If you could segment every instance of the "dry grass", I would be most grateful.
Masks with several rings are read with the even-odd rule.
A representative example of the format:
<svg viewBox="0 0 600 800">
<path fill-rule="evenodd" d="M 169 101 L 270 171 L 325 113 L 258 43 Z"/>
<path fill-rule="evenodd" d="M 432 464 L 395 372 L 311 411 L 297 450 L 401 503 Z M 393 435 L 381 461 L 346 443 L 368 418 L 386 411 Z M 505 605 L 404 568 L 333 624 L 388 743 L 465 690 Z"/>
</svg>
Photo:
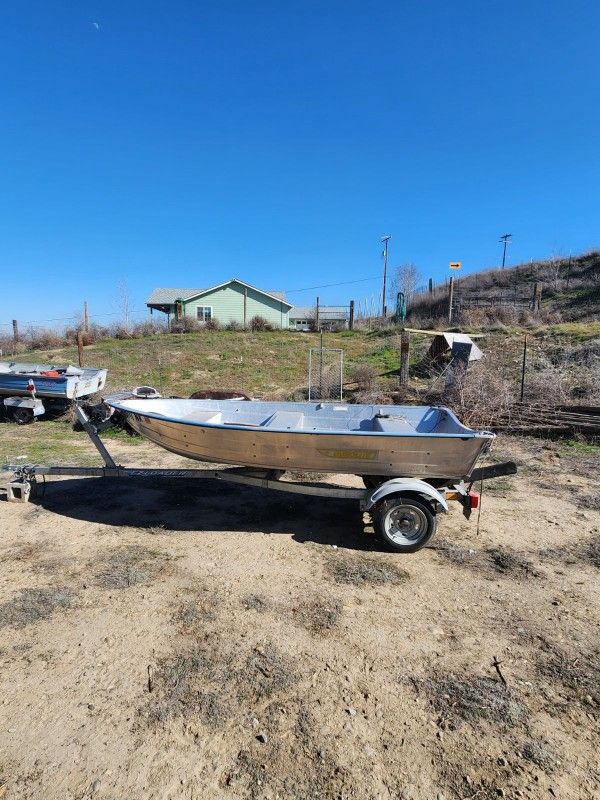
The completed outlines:
<svg viewBox="0 0 600 800">
<path fill-rule="evenodd" d="M 253 610 L 261 613 L 265 613 L 271 609 L 271 604 L 268 599 L 262 596 L 254 594 L 252 594 L 245 597 L 242 601 L 244 608 L 248 610 Z"/>
<path fill-rule="evenodd" d="M 516 697 L 511 690 L 499 681 L 490 678 L 473 675 L 459 676 L 450 674 L 438 674 L 423 680 L 413 681 L 416 688 L 425 692 L 435 710 L 440 716 L 440 726 L 456 727 L 461 721 L 476 722 L 484 720 L 506 727 L 514 727 L 525 723 L 529 714 L 528 710 Z"/>
<path fill-rule="evenodd" d="M 577 655 L 569 655 L 555 647 L 550 642 L 544 642 L 544 651 L 538 656 L 537 667 L 538 673 L 550 681 L 553 685 L 559 684 L 562 691 L 579 700 L 590 697 L 594 703 L 600 702 L 600 652 L 581 653 Z"/>
<path fill-rule="evenodd" d="M 301 625 L 314 634 L 323 634 L 330 631 L 337 626 L 342 616 L 343 610 L 343 606 L 340 600 L 329 598 L 318 598 L 303 603 L 293 610 L 293 617 L 296 622 Z"/>
<path fill-rule="evenodd" d="M 102 558 L 96 565 L 96 581 L 100 586 L 113 589 L 122 589 L 141 584 L 148 584 L 155 580 L 167 566 L 171 559 L 167 554 L 138 545 L 132 545 L 115 549 Z"/>
<path fill-rule="evenodd" d="M 0 628 L 6 627 L 21 628 L 50 618 L 55 612 L 71 608 L 76 598 L 76 594 L 72 589 L 64 587 L 23 588 L 15 598 L 0 605 Z"/>
<path fill-rule="evenodd" d="M 431 548 L 448 561 L 458 566 L 464 566 L 478 572 L 482 572 L 490 577 L 494 577 L 500 574 L 515 578 L 543 577 L 543 575 L 530 560 L 518 552 L 504 547 L 491 548 L 484 550 L 476 550 L 472 548 L 465 548 L 439 538 Z"/>
<path fill-rule="evenodd" d="M 271 642 L 253 648 L 244 656 L 240 648 L 233 650 L 218 642 L 209 641 L 202 645 L 180 651 L 161 659 L 153 673 L 153 692 L 149 695 L 147 705 L 141 714 L 152 724 L 163 724 L 174 718 L 199 719 L 209 725 L 223 725 L 248 713 L 253 704 L 269 700 L 295 682 L 295 671 L 291 663 L 283 657 Z"/>
<path fill-rule="evenodd" d="M 543 771 L 548 774 L 552 773 L 560 764 L 560 759 L 543 741 L 536 739 L 530 739 L 523 744 L 520 751 L 521 757 L 534 764 Z"/>
<path fill-rule="evenodd" d="M 359 587 L 368 586 L 377 586 L 385 584 L 399 584 L 409 579 L 409 573 L 390 563 L 363 556 L 353 556 L 341 553 L 337 551 L 335 555 L 329 557 L 325 564 L 326 574 L 337 583 L 348 584 Z"/>
<path fill-rule="evenodd" d="M 522 575 L 539 577 L 540 573 L 534 567 L 532 562 L 517 552 L 504 548 L 499 547 L 487 550 L 486 553 L 493 565 L 496 571 L 505 574 L 512 574 L 518 576 Z"/>
</svg>

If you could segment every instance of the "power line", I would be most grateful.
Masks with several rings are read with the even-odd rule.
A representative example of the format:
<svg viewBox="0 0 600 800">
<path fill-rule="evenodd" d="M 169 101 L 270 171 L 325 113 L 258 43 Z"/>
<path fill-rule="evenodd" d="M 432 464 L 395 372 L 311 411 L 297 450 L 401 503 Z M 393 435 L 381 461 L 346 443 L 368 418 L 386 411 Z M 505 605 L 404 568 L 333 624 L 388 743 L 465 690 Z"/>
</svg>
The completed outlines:
<svg viewBox="0 0 600 800">
<path fill-rule="evenodd" d="M 289 293 L 294 293 L 299 292 L 310 291 L 316 289 L 334 287 L 353 284 L 365 282 L 375 280 L 379 280 L 379 276 L 371 276 L 373 277 L 364 278 L 351 281 L 347 281 L 338 283 L 327 284 L 303 288 L 301 289 L 286 289 L 282 291 Z"/>
</svg>

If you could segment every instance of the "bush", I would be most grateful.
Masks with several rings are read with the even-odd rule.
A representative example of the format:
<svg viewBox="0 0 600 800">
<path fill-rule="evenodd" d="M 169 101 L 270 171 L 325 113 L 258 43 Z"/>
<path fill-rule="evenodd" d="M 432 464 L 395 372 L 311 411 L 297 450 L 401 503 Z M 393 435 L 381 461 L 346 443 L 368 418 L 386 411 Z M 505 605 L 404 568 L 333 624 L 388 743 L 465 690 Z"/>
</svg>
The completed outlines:
<svg viewBox="0 0 600 800">
<path fill-rule="evenodd" d="M 490 360 L 483 360 L 470 364 L 467 373 L 458 380 L 444 399 L 453 409 L 464 424 L 477 428 L 483 428 L 492 424 L 502 412 L 507 412 L 515 402 L 517 388 L 514 381 L 504 376 Z"/>
<path fill-rule="evenodd" d="M 134 324 L 131 329 L 131 336 L 134 338 L 140 338 L 157 334 L 167 333 L 167 325 L 163 322 L 156 322 L 153 320 L 145 320 L 145 321 Z"/>
<path fill-rule="evenodd" d="M 54 349 L 64 346 L 65 342 L 65 338 L 50 330 L 30 327 L 26 334 L 25 339 L 30 349 L 34 350 L 43 349 Z"/>
<path fill-rule="evenodd" d="M 187 317 L 185 316 L 171 322 L 171 333 L 184 333 L 196 331 L 199 331 L 202 327 L 198 321 L 192 317 Z"/>
<path fill-rule="evenodd" d="M 232 331 L 239 331 L 243 329 L 243 327 L 237 320 L 231 319 L 227 324 L 225 327 L 225 330 Z"/>
<path fill-rule="evenodd" d="M 372 392 L 374 388 L 378 374 L 378 372 L 374 366 L 370 364 L 365 363 L 355 365 L 351 371 L 351 380 L 357 384 L 358 390 L 362 392 Z"/>
<path fill-rule="evenodd" d="M 260 315 L 255 315 L 250 322 L 250 327 L 253 332 L 257 332 L 272 331 L 273 327 L 270 322 Z"/>
<path fill-rule="evenodd" d="M 221 330 L 221 325 L 217 318 L 212 318 L 207 320 L 204 326 L 205 330 L 216 331 Z"/>
<path fill-rule="evenodd" d="M 22 341 L 15 342 L 12 335 L 0 335 L 0 351 L 4 357 L 17 355 L 26 351 L 28 348 L 26 343 Z"/>
</svg>

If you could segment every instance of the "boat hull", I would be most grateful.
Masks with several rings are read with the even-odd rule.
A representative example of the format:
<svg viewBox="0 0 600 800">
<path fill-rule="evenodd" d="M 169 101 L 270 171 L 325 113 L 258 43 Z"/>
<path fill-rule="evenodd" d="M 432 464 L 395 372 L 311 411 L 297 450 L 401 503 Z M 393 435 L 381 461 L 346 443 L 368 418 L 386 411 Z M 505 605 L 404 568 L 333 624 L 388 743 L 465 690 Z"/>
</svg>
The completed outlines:
<svg viewBox="0 0 600 800">
<path fill-rule="evenodd" d="M 467 477 L 484 449 L 488 447 L 493 436 L 489 434 L 477 434 L 469 436 L 420 435 L 404 436 L 379 434 L 373 437 L 358 433 L 289 432 L 254 428 L 242 429 L 188 424 L 130 412 L 120 407 L 132 428 L 146 438 L 165 449 L 182 456 L 201 461 L 240 465 L 280 470 L 300 470 L 363 475 L 402 476 L 458 480 Z"/>
<path fill-rule="evenodd" d="M 34 383 L 36 396 L 42 398 L 49 398 L 66 401 L 70 401 L 102 391 L 106 383 L 107 369 L 81 369 L 81 375 L 69 375 L 61 374 L 56 377 L 41 375 L 40 370 L 48 371 L 58 369 L 52 365 L 36 365 L 20 364 L 12 362 L 1 362 L 7 369 L 11 368 L 18 371 L 6 371 L 0 370 L 0 396 L 31 396 L 28 387 L 30 380 Z"/>
</svg>

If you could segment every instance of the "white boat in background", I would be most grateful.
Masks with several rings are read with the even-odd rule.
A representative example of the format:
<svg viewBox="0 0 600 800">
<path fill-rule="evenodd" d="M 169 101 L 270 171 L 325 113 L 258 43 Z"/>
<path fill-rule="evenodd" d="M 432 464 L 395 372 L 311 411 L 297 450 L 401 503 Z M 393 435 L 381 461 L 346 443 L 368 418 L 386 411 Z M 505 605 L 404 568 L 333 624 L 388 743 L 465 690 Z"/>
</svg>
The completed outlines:
<svg viewBox="0 0 600 800">
<path fill-rule="evenodd" d="M 34 387 L 36 396 L 70 401 L 102 391 L 106 383 L 107 369 L 82 368 L 70 365 L 40 364 L 0 361 L 0 395 L 11 396 L 27 396 L 31 394 L 31 382 Z"/>
<path fill-rule="evenodd" d="M 158 397 L 133 397 L 128 393 L 105 398 L 106 403 L 123 414 L 133 429 L 151 441 L 170 451 L 195 460 L 287 471 L 298 470 L 352 474 L 379 477 L 414 477 L 439 480 L 459 480 L 468 477 L 480 455 L 488 449 L 494 437 L 494 433 L 475 431 L 463 425 L 449 408 L 434 406 L 383 406 L 346 404 L 342 402 L 318 402 L 306 403 L 224 400 L 169 399 Z"/>
</svg>

